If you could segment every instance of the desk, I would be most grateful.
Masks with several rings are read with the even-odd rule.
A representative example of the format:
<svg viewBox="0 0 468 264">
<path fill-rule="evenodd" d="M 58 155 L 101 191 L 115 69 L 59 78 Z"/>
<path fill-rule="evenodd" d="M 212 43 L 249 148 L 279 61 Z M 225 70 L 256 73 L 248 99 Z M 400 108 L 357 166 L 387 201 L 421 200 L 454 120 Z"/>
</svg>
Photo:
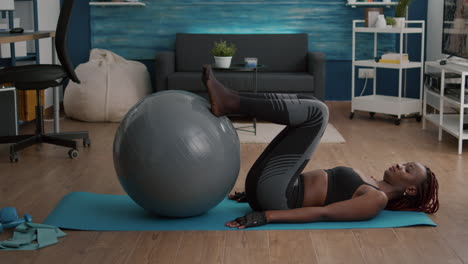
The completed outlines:
<svg viewBox="0 0 468 264">
<path fill-rule="evenodd" d="M 46 38 L 51 38 L 52 44 L 52 63 L 56 65 L 55 46 L 55 31 L 38 31 L 34 32 L 26 32 L 18 34 L 14 34 L 7 32 L 0 32 L 0 44 L 4 44 L 11 43 L 11 50 L 12 60 L 14 63 L 14 56 L 15 52 L 13 42 L 29 41 L 36 40 Z M 54 87 L 53 95 L 54 115 L 54 133 L 59 133 L 59 87 Z M 39 50 L 36 46 L 36 63 L 39 64 L 39 58 L 38 54 Z"/>
<path fill-rule="evenodd" d="M 0 44 L 19 42 L 23 41 L 27 41 L 36 40 L 44 38 L 55 38 L 55 31 L 40 31 L 36 32 L 26 32 L 18 34 L 14 34 L 7 32 L 0 32 Z"/>
</svg>

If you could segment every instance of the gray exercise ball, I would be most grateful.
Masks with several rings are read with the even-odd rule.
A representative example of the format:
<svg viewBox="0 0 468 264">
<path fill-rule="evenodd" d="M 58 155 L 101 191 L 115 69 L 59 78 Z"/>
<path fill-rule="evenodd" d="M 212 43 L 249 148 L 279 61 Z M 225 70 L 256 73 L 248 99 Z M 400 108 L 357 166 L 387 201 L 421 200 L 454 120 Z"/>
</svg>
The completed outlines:
<svg viewBox="0 0 468 264">
<path fill-rule="evenodd" d="M 204 98 L 189 92 L 173 90 L 156 93 L 145 98 L 131 108 L 122 121 L 116 133 L 113 148 L 114 166 L 120 182 L 123 188 L 136 203 L 148 211 L 157 215 L 173 217 L 188 217 L 203 214 L 221 202 L 233 187 L 238 176 L 240 165 L 240 145 L 238 136 L 230 120 L 226 117 L 216 117 L 210 111 L 210 105 Z"/>
</svg>

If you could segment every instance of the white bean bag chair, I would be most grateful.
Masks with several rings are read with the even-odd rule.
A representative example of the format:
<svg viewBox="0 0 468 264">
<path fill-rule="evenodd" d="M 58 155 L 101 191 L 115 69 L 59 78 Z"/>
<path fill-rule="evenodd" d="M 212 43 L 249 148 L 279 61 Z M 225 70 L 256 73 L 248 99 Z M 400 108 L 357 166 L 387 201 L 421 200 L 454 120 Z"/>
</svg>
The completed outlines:
<svg viewBox="0 0 468 264">
<path fill-rule="evenodd" d="M 95 122 L 120 122 L 130 108 L 147 95 L 151 93 L 151 86 L 149 74 L 145 65 L 139 62 L 126 60 L 120 56 L 107 50 L 99 49 L 92 49 L 89 62 L 79 65 L 76 70 L 77 75 L 82 84 L 77 84 L 71 81 L 69 83 L 65 90 L 64 99 L 64 107 L 66 115 L 71 118 L 84 121 Z"/>
</svg>

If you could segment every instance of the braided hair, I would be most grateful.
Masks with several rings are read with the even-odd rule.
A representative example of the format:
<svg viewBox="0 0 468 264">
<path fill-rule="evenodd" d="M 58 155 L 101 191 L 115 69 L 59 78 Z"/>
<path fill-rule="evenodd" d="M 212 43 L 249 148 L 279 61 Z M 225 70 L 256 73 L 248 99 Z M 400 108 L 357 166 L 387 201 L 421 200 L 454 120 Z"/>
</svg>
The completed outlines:
<svg viewBox="0 0 468 264">
<path fill-rule="evenodd" d="M 437 179 L 435 175 L 429 168 L 425 166 L 426 172 L 426 180 L 421 183 L 417 189 L 417 194 L 413 196 L 409 195 L 405 195 L 397 199 L 390 200 L 387 204 L 386 209 L 390 210 L 407 211 L 419 211 L 427 213 L 435 213 L 439 209 L 438 190 L 438 183 Z"/>
</svg>

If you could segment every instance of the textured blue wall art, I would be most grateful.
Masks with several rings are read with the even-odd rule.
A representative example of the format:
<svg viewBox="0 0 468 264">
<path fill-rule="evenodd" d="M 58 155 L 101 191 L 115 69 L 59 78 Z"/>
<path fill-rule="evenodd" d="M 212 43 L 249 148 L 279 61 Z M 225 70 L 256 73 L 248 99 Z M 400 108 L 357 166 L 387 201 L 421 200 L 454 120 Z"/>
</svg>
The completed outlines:
<svg viewBox="0 0 468 264">
<path fill-rule="evenodd" d="M 364 19 L 364 9 L 347 7 L 344 0 L 297 0 L 293 1 L 279 0 L 201 0 L 141 0 L 146 3 L 146 7 L 113 7 L 91 6 L 91 44 L 93 48 L 101 48 L 110 50 L 128 59 L 153 59 L 159 51 L 174 49 L 175 34 L 179 32 L 193 33 L 307 33 L 309 37 L 309 50 L 324 52 L 329 60 L 351 60 L 352 19 Z M 373 58 L 372 49 L 373 45 L 372 34 L 358 34 L 358 44 L 362 45 L 357 54 L 358 58 Z M 383 51 L 394 51 L 395 37 L 390 35 L 379 38 L 379 45 Z M 385 12 L 393 12 L 390 8 Z"/>
</svg>

